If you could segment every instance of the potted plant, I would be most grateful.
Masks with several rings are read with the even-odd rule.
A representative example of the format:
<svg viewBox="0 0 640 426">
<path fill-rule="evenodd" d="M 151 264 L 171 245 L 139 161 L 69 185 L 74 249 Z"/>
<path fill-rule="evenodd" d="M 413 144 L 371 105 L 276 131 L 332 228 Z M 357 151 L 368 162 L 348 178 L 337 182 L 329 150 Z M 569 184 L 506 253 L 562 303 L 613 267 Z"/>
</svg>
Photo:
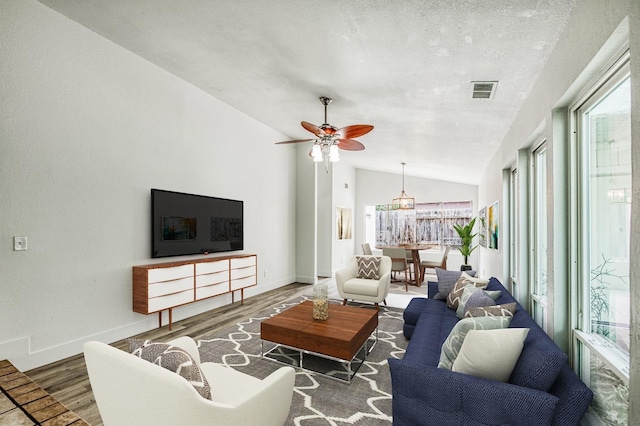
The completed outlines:
<svg viewBox="0 0 640 426">
<path fill-rule="evenodd" d="M 478 246 L 472 246 L 472 242 L 473 238 L 478 234 L 473 232 L 473 228 L 475 224 L 476 218 L 474 217 L 468 224 L 463 226 L 456 224 L 452 225 L 458 234 L 462 241 L 462 244 L 458 248 L 464 259 L 464 264 L 460 266 L 461 271 L 471 270 L 473 268 L 468 263 L 468 259 L 471 254 Z"/>
</svg>

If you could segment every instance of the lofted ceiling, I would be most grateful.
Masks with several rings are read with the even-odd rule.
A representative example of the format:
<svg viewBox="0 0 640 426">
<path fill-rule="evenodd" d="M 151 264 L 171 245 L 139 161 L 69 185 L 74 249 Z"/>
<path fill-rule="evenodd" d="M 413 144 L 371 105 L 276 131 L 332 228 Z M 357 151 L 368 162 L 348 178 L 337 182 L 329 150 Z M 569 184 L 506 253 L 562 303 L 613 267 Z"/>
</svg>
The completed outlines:
<svg viewBox="0 0 640 426">
<path fill-rule="evenodd" d="M 297 140 L 314 136 L 299 125 L 302 120 L 321 125 L 325 114 L 318 97 L 327 96 L 334 99 L 328 110 L 328 122 L 337 127 L 355 124 L 372 124 L 375 130 L 357 139 L 367 147 L 363 152 L 341 152 L 341 159 L 359 168 L 401 174 L 401 162 L 406 162 L 406 175 L 476 184 L 527 97 L 566 24 L 577 0 L 327 0 L 321 1 L 299 0 L 38 0 L 58 12 L 196 86 L 247 115 Z M 472 99 L 472 81 L 498 81 L 495 93 L 491 99 Z"/>
</svg>

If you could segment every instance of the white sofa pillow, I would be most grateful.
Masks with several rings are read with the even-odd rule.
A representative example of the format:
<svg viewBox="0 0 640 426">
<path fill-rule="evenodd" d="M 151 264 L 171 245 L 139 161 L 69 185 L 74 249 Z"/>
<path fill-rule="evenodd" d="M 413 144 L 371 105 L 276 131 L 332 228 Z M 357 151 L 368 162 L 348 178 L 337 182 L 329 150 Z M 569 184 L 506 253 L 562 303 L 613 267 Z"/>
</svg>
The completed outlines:
<svg viewBox="0 0 640 426">
<path fill-rule="evenodd" d="M 469 330 L 467 333 L 459 353 L 453 364 L 452 370 L 458 372 L 502 382 L 508 381 L 521 353 L 529 330 L 528 328 L 503 328 L 505 329 L 481 330 Z"/>
</svg>

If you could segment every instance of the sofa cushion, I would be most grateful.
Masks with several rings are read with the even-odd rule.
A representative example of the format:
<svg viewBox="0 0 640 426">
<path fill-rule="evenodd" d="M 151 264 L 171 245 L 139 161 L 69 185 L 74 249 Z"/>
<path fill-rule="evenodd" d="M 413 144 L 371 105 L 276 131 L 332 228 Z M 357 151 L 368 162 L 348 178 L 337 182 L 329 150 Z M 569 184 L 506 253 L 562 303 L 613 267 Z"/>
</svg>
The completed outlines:
<svg viewBox="0 0 640 426">
<path fill-rule="evenodd" d="M 454 315 L 446 315 L 424 314 L 421 316 L 412 333 L 411 339 L 404 355 L 404 359 L 433 367 L 438 365 L 441 354 L 441 347 L 451 331 L 459 321 L 454 312 L 447 308 L 444 302 L 429 300 L 431 302 L 436 302 L 444 306 L 445 310 Z"/>
<path fill-rule="evenodd" d="M 350 294 L 354 294 L 374 297 L 378 295 L 379 289 L 379 281 L 371 279 L 353 278 L 346 281 L 343 285 L 344 292 Z"/>
<path fill-rule="evenodd" d="M 203 397 L 210 400 L 212 399 L 209 383 L 199 367 L 188 352 L 178 347 L 164 343 L 159 343 L 141 339 L 128 339 L 130 351 L 133 355 L 176 373 L 187 380 L 196 390 Z"/>
<path fill-rule="evenodd" d="M 516 308 L 516 302 L 506 304 L 480 307 L 469 307 L 468 304 L 465 310 L 465 317 L 494 316 L 513 316 Z"/>
<path fill-rule="evenodd" d="M 511 317 L 488 317 L 466 318 L 459 321 L 453 328 L 444 342 L 441 350 L 438 368 L 443 368 L 451 370 L 453 364 L 459 353 L 460 349 L 469 330 L 485 330 L 503 328 L 507 328 L 511 320 Z"/>
<path fill-rule="evenodd" d="M 464 287 L 462 296 L 460 298 L 459 304 L 456 313 L 457 317 L 461 319 L 463 318 L 468 307 L 479 307 L 495 305 L 495 301 L 483 290 L 476 287 L 473 285 L 469 284 Z"/>
<path fill-rule="evenodd" d="M 465 286 L 470 284 L 478 288 L 483 289 L 487 287 L 489 281 L 484 279 L 472 277 L 463 272 L 458 280 L 455 284 L 452 290 L 447 297 L 447 306 L 452 309 L 457 310 L 459 304 L 460 298 L 464 291 Z"/>
<path fill-rule="evenodd" d="M 409 303 L 403 313 L 403 316 L 405 323 L 415 325 L 423 314 L 452 316 L 455 317 L 455 312 L 448 308 L 444 302 L 445 301 L 437 301 L 420 297 L 415 297 Z"/>
<path fill-rule="evenodd" d="M 356 259 L 358 267 L 357 278 L 369 279 L 380 280 L 379 270 L 381 258 L 376 256 L 356 256 Z"/>
<path fill-rule="evenodd" d="M 523 343 L 529 330 L 525 328 L 504 328 L 506 329 L 483 330 L 469 330 L 465 338 L 459 353 L 453 364 L 452 369 L 454 371 L 501 382 L 507 382 L 523 348 Z"/>
<path fill-rule="evenodd" d="M 435 268 L 436 273 L 438 281 L 437 282 L 438 291 L 433 298 L 437 300 L 445 300 L 454 287 L 456 283 L 460 278 L 463 272 L 459 271 L 452 271 L 439 268 Z M 466 271 L 465 274 L 471 277 L 475 276 L 475 271 Z"/>
</svg>

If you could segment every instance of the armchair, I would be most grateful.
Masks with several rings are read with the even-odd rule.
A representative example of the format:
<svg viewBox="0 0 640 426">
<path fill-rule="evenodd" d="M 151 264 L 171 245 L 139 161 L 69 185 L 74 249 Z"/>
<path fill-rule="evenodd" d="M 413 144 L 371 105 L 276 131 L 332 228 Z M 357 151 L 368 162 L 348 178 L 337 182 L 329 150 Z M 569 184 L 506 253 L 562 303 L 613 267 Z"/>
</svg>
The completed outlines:
<svg viewBox="0 0 640 426">
<path fill-rule="evenodd" d="M 377 309 L 379 309 L 379 303 L 382 302 L 386 303 L 386 297 L 389 291 L 391 276 L 391 258 L 382 255 L 379 268 L 379 279 L 358 278 L 358 266 L 357 257 L 376 257 L 374 256 L 353 256 L 347 267 L 343 269 L 336 271 L 336 281 L 338 293 L 343 300 L 343 305 L 346 304 L 348 299 L 374 303 Z"/>
<path fill-rule="evenodd" d="M 294 382 L 294 370 L 290 367 L 283 367 L 261 380 L 221 365 L 207 362 L 201 363 L 196 343 L 189 337 L 182 337 L 167 343 L 177 346 L 187 352 L 201 369 L 211 388 L 212 400 L 204 399 L 188 381 L 173 372 L 121 350 L 97 341 L 87 342 L 84 346 L 84 353 L 90 380 L 96 402 L 105 426 L 130 424 L 141 425 L 178 424 L 219 425 L 262 425 L 281 426 L 286 420 L 291 404 Z"/>
</svg>

